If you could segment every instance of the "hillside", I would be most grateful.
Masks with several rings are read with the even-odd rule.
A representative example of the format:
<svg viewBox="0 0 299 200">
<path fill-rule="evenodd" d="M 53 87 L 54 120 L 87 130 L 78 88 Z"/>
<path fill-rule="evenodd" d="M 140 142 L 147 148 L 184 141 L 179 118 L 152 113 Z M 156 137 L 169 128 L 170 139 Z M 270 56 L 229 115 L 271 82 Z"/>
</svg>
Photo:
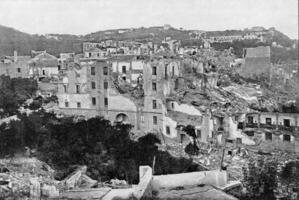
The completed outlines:
<svg viewBox="0 0 299 200">
<path fill-rule="evenodd" d="M 44 36 L 34 35 L 27 34 L 11 28 L 0 25 L 0 55 L 12 55 L 14 50 L 17 50 L 19 55 L 29 55 L 32 50 L 46 50 L 53 55 L 57 55 L 62 52 L 77 52 L 77 53 L 81 51 L 81 44 L 80 40 L 73 37 L 65 37 L 62 40 L 48 39 Z"/>
<path fill-rule="evenodd" d="M 18 31 L 18 30 L 0 25 L 0 55 L 12 55 L 14 50 L 18 51 L 19 55 L 29 55 L 31 50 L 47 50 L 50 54 L 57 55 L 63 52 L 73 52 L 77 53 L 81 52 L 81 45 L 83 41 L 117 40 L 151 41 L 155 43 L 160 43 L 167 37 L 171 37 L 171 39 L 180 40 L 182 41 L 182 46 L 199 46 L 203 45 L 203 40 L 192 37 L 196 31 L 178 29 L 170 27 L 166 29 L 162 26 L 134 28 L 128 29 L 121 29 L 105 30 L 92 33 L 82 36 L 62 34 L 32 35 Z M 223 50 L 232 47 L 237 57 L 242 57 L 243 48 L 254 47 L 262 45 L 270 45 L 274 42 L 282 47 L 271 47 L 271 59 L 273 63 L 291 60 L 298 60 L 298 41 L 291 40 L 289 37 L 278 31 L 273 28 L 268 29 L 269 33 L 265 37 L 265 42 L 262 43 L 258 41 L 250 40 L 236 41 L 232 43 L 213 43 L 212 46 L 217 50 Z M 209 31 L 205 33 L 205 37 L 213 36 L 244 35 L 253 31 L 246 29 L 243 30 Z M 293 43 L 297 43 L 296 48 L 292 48 Z"/>
<path fill-rule="evenodd" d="M 135 40 L 140 41 L 144 40 L 147 41 L 151 41 L 159 43 L 166 37 L 170 37 L 173 39 L 182 40 L 189 39 L 189 32 L 191 31 L 187 31 L 179 30 L 174 28 L 170 28 L 166 30 L 162 27 L 153 27 L 145 28 L 143 27 L 135 29 L 118 29 L 112 30 L 100 31 L 86 35 L 84 39 L 93 41 L 113 39 L 114 40 Z"/>
</svg>

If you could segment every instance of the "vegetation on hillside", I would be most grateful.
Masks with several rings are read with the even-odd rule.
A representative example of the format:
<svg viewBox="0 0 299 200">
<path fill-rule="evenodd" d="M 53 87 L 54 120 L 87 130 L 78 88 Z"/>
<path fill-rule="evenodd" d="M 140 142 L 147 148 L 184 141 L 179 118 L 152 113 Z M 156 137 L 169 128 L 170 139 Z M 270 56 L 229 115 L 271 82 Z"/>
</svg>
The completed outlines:
<svg viewBox="0 0 299 200">
<path fill-rule="evenodd" d="M 271 46 L 271 61 L 272 63 L 285 62 L 294 60 L 298 60 L 298 47 L 289 49 L 278 47 L 273 47 L 272 48 L 271 43 L 265 42 L 267 43 L 263 43 L 257 40 L 245 40 L 241 41 L 235 41 L 231 43 L 228 42 L 224 43 L 215 43 L 211 44 L 211 46 L 216 49 L 214 50 L 222 51 L 226 49 L 233 48 L 232 52 L 239 58 L 243 58 L 243 50 L 244 48 L 248 48 L 262 46 Z"/>
<path fill-rule="evenodd" d="M 19 55 L 30 55 L 31 50 L 47 50 L 47 52 L 56 56 L 63 52 L 74 52 L 79 53 L 82 51 L 81 45 L 81 41 L 72 37 L 64 37 L 62 40 L 48 39 L 44 36 L 34 35 L 27 34 L 8 27 L 0 26 L 0 55 L 13 55 L 13 51 L 16 50 Z"/>
</svg>

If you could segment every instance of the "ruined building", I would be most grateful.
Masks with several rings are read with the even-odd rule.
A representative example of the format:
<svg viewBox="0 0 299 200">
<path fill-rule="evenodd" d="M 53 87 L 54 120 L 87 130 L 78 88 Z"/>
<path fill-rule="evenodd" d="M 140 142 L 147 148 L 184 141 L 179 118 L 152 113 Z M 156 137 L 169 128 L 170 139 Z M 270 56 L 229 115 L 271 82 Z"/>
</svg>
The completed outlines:
<svg viewBox="0 0 299 200">
<path fill-rule="evenodd" d="M 247 114 L 245 122 L 244 131 L 247 135 L 256 140 L 259 145 L 260 149 L 268 151 L 276 150 L 280 150 L 292 152 L 299 153 L 299 113 L 267 113 L 263 112 L 263 113 L 252 112 Z"/>
<path fill-rule="evenodd" d="M 151 132 L 156 133 L 165 139 L 181 140 L 181 134 L 185 134 L 178 129 L 179 125 L 186 125 L 191 124 L 197 127 L 198 132 L 205 138 L 209 135 L 211 117 L 206 115 L 202 116 L 200 111 L 190 105 L 177 103 L 171 99 L 172 94 L 176 93 L 177 81 L 181 74 L 181 61 L 174 58 L 164 58 L 152 57 L 147 59 L 137 60 L 136 59 L 126 60 L 90 59 L 81 59 L 79 63 L 73 63 L 64 74 L 61 75 L 58 85 L 58 93 L 59 107 L 61 112 L 68 115 L 81 115 L 87 117 L 102 116 L 109 120 L 113 123 L 117 122 L 122 123 L 128 123 L 134 125 L 134 132 L 139 132 L 146 133 Z M 142 87 L 143 93 L 137 97 L 131 94 Z M 130 84 L 129 89 L 125 92 L 120 89 L 125 84 Z M 177 112 L 182 113 L 183 117 L 176 115 Z"/>
<path fill-rule="evenodd" d="M 24 78 L 28 78 L 29 76 L 29 70 L 28 61 L 31 59 L 30 56 L 18 56 L 17 51 L 14 51 L 14 55 L 12 56 L 4 56 L 0 58 L 0 75 L 6 75 L 11 77 L 14 78 L 20 77 Z"/>
<path fill-rule="evenodd" d="M 244 77 L 251 77 L 262 74 L 269 75 L 271 67 L 270 54 L 270 47 L 268 46 L 259 46 L 261 47 L 252 48 L 248 48 L 244 49 L 244 53 L 245 63 L 240 72 L 240 74 Z"/>
<path fill-rule="evenodd" d="M 45 78 L 57 77 L 58 76 L 59 70 L 58 59 L 54 56 L 50 54 L 45 51 L 41 51 L 43 52 L 37 52 L 37 56 L 36 54 L 32 59 L 29 60 L 29 73 L 30 77 L 33 77 L 39 79 L 37 80 L 41 80 Z"/>
</svg>

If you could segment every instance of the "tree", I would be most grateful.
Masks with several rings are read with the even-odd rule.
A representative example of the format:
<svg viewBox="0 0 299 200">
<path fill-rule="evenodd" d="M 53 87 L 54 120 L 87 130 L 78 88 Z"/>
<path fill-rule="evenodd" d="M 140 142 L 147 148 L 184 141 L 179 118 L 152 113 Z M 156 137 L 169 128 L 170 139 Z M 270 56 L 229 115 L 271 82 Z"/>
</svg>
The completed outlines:
<svg viewBox="0 0 299 200">
<path fill-rule="evenodd" d="M 0 113 L 1 117 L 12 115 L 16 114 L 19 107 L 22 103 L 29 98 L 32 98 L 35 94 L 37 89 L 37 85 L 36 81 L 32 79 L 22 78 L 12 78 L 12 80 L 9 76 L 5 76 L 4 75 L 0 76 L 0 107 L 3 111 Z"/>
<path fill-rule="evenodd" d="M 247 167 L 243 167 L 243 184 L 247 191 L 245 195 L 244 199 L 270 199 L 274 199 L 275 195 L 275 191 L 277 187 L 278 179 L 278 161 L 272 158 L 268 159 L 262 156 L 258 156 L 257 160 L 250 158 L 249 162 Z"/>
<path fill-rule="evenodd" d="M 286 186 L 286 190 L 284 191 L 285 195 L 287 198 L 291 198 L 295 191 L 295 189 L 298 193 L 299 187 L 299 160 L 295 160 L 297 161 L 290 161 L 285 164 L 282 168 L 280 175 L 280 179 L 282 184 Z"/>
<path fill-rule="evenodd" d="M 43 110 L 28 115 L 24 114 L 18 114 L 19 121 L 13 122 L 7 125 L 0 125 L 0 150 L 2 157 L 8 152 L 13 152 L 22 149 L 26 146 L 37 149 L 37 154 L 38 158 L 46 162 L 54 167 L 59 172 L 57 178 L 61 179 L 69 174 L 74 165 L 87 165 L 88 169 L 88 175 L 93 178 L 102 181 L 108 181 L 115 178 L 124 179 L 129 183 L 138 183 L 139 179 L 139 165 L 152 165 L 154 156 L 156 156 L 156 161 L 155 174 L 178 173 L 198 170 L 198 165 L 194 163 L 191 159 L 178 158 L 174 158 L 167 152 L 159 151 L 157 144 L 161 141 L 153 134 L 149 134 L 139 138 L 138 141 L 131 140 L 130 135 L 132 126 L 127 124 L 117 124 L 113 125 L 107 120 L 100 117 L 91 118 L 87 120 L 70 117 L 57 118 L 54 113 L 48 113 Z"/>
<path fill-rule="evenodd" d="M 193 141 L 193 143 L 189 143 L 185 148 L 185 152 L 190 155 L 198 155 L 199 151 L 199 148 L 197 144 L 197 140 L 196 136 L 197 138 L 195 131 L 195 127 L 191 125 L 188 125 L 183 128 L 183 130 L 184 132 L 191 137 L 192 137 Z"/>
</svg>

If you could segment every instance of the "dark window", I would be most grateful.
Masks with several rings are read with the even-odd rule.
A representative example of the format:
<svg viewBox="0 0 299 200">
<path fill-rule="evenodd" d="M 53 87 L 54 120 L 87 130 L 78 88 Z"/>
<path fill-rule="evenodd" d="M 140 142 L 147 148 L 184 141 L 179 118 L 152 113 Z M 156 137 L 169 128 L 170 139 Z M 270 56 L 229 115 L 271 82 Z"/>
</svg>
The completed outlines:
<svg viewBox="0 0 299 200">
<path fill-rule="evenodd" d="M 175 69 L 173 65 L 172 68 L 172 75 L 174 78 L 175 72 L 174 71 Z"/>
<path fill-rule="evenodd" d="M 45 75 L 45 70 L 42 70 L 42 75 Z"/>
<path fill-rule="evenodd" d="M 183 142 L 185 138 L 185 134 L 180 134 L 181 138 L 179 139 L 181 139 L 180 143 L 184 143 Z"/>
<path fill-rule="evenodd" d="M 126 76 L 123 76 L 122 78 L 125 82 L 126 80 Z"/>
<path fill-rule="evenodd" d="M 91 75 L 95 75 L 95 67 L 91 67 Z"/>
<path fill-rule="evenodd" d="M 289 127 L 290 127 L 290 120 L 288 119 L 284 119 L 284 126 Z"/>
<path fill-rule="evenodd" d="M 63 85 L 64 87 L 64 92 L 67 93 L 67 85 Z"/>
<path fill-rule="evenodd" d="M 157 123 L 158 119 L 157 121 L 157 116 L 153 116 L 153 124 L 156 125 L 157 125 Z"/>
<path fill-rule="evenodd" d="M 92 105 L 96 105 L 96 98 L 94 97 L 92 97 Z"/>
<path fill-rule="evenodd" d="M 106 81 L 104 81 L 104 89 L 108 89 L 108 82 Z"/>
<path fill-rule="evenodd" d="M 103 69 L 103 73 L 104 75 L 108 75 L 108 67 L 106 65 Z"/>
<path fill-rule="evenodd" d="M 152 90 L 155 91 L 157 90 L 156 83 L 157 82 L 152 82 Z"/>
<path fill-rule="evenodd" d="M 171 103 L 172 109 L 174 109 L 174 103 Z"/>
<path fill-rule="evenodd" d="M 91 82 L 91 85 L 92 89 L 96 89 L 96 83 L 95 82 Z"/>
<path fill-rule="evenodd" d="M 170 129 L 170 127 L 168 126 L 166 126 L 166 134 L 169 135 L 171 134 Z"/>
<path fill-rule="evenodd" d="M 224 118 L 222 117 L 220 118 L 219 119 L 219 125 L 222 126 L 224 125 Z"/>
<path fill-rule="evenodd" d="M 104 99 L 104 104 L 106 108 L 108 105 L 108 98 L 106 96 Z"/>
<path fill-rule="evenodd" d="M 61 69 L 61 66 L 59 64 L 58 66 L 58 71 L 62 70 Z"/>
<path fill-rule="evenodd" d="M 266 118 L 266 123 L 267 125 L 271 125 L 272 123 L 272 119 L 270 118 Z"/>
<path fill-rule="evenodd" d="M 92 57 L 92 53 L 89 53 L 89 57 Z"/>
<path fill-rule="evenodd" d="M 283 135 L 283 141 L 290 142 L 291 140 L 291 139 L 290 135 Z"/>
<path fill-rule="evenodd" d="M 80 93 L 80 85 L 76 85 L 76 93 Z"/>
<path fill-rule="evenodd" d="M 69 107 L 69 102 L 65 102 L 65 107 Z"/>
<path fill-rule="evenodd" d="M 81 103 L 79 102 L 77 102 L 77 108 L 81 108 Z"/>
<path fill-rule="evenodd" d="M 165 78 L 167 79 L 168 76 L 167 71 L 167 64 L 165 67 Z"/>
<path fill-rule="evenodd" d="M 152 68 L 152 75 L 157 75 L 157 68 L 158 67 L 154 66 Z"/>
<path fill-rule="evenodd" d="M 157 101 L 155 100 L 152 101 L 153 105 L 153 109 L 157 109 Z"/>
<path fill-rule="evenodd" d="M 265 140 L 272 140 L 272 133 L 268 132 L 266 132 L 265 135 Z"/>
<path fill-rule="evenodd" d="M 197 138 L 201 139 L 201 130 L 197 130 Z"/>
<path fill-rule="evenodd" d="M 249 124 L 253 124 L 253 116 L 248 116 L 248 122 Z"/>
<path fill-rule="evenodd" d="M 21 72 L 21 68 L 17 68 L 17 72 L 20 73 Z"/>
<path fill-rule="evenodd" d="M 126 73 L 126 66 L 122 66 L 122 73 Z"/>
</svg>

